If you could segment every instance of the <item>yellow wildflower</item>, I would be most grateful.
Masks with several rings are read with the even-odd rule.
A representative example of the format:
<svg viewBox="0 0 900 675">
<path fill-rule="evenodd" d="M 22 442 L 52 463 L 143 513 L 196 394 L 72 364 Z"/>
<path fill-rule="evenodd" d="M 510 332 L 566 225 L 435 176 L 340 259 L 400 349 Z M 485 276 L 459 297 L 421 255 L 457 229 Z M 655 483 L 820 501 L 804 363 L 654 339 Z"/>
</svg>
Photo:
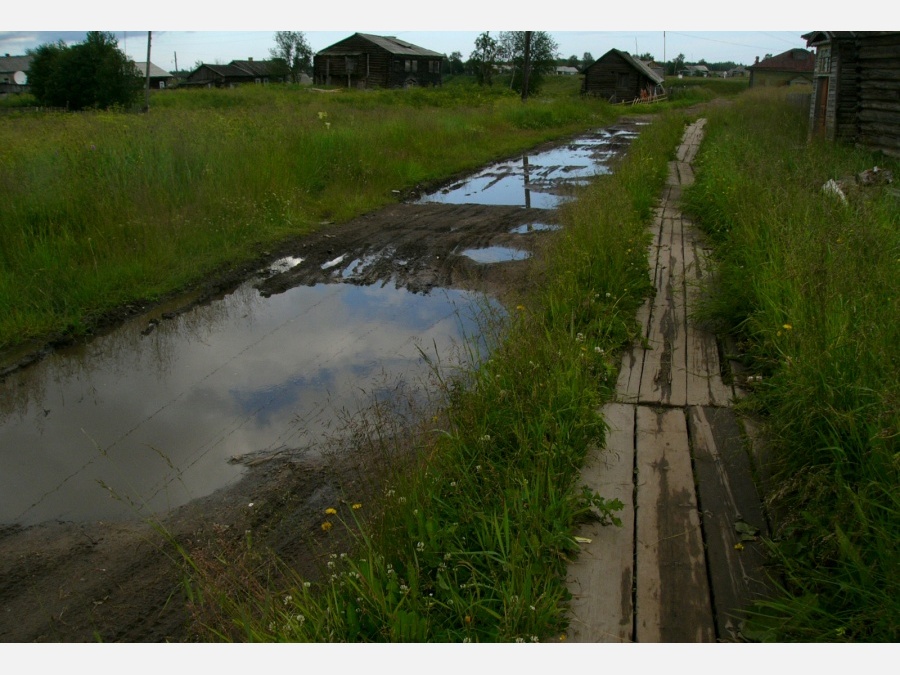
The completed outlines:
<svg viewBox="0 0 900 675">
<path fill-rule="evenodd" d="M 328 515 L 336 515 L 337 513 L 336 509 L 330 507 L 325 510 L 325 514 Z"/>
<path fill-rule="evenodd" d="M 324 532 L 328 532 L 332 527 L 332 523 L 328 521 L 326 521 L 321 524 L 321 528 Z"/>
<path fill-rule="evenodd" d="M 792 325 L 788 323 L 787 323 L 783 325 L 783 329 L 788 331 L 792 330 Z"/>
<path fill-rule="evenodd" d="M 352 509 L 355 510 L 361 509 L 362 508 L 362 504 L 360 503 L 356 503 L 352 505 Z"/>
</svg>

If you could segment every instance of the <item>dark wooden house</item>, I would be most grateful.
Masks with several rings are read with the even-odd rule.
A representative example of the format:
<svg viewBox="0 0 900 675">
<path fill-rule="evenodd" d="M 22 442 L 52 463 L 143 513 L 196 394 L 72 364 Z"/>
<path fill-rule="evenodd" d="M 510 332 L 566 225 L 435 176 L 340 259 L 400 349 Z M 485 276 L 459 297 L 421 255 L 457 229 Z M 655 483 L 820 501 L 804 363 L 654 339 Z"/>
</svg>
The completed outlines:
<svg viewBox="0 0 900 675">
<path fill-rule="evenodd" d="M 615 49 L 611 49 L 584 70 L 584 80 L 582 86 L 582 94 L 601 97 L 613 103 L 653 98 L 664 93 L 662 76 L 654 71 L 645 64 L 625 52 Z"/>
<path fill-rule="evenodd" d="M 812 84 L 815 56 L 812 52 L 804 49 L 795 48 L 762 60 L 757 57 L 756 62 L 748 68 L 750 75 L 749 87 L 806 84 Z"/>
<path fill-rule="evenodd" d="M 252 59 L 246 60 L 234 60 L 227 65 L 211 64 L 202 64 L 188 75 L 181 86 L 206 87 L 231 87 L 243 84 L 267 84 L 271 82 L 282 82 L 286 79 L 283 62 L 271 60 L 256 61 Z"/>
<path fill-rule="evenodd" d="M 442 65 L 444 58 L 442 54 L 422 48 L 394 37 L 384 37 L 368 34 L 357 33 L 320 51 L 314 57 L 313 79 L 315 84 L 342 86 L 350 88 L 395 88 L 415 86 L 438 86 L 442 84 Z"/>
<path fill-rule="evenodd" d="M 833 140 L 839 140 L 882 151 L 893 156 L 900 156 L 900 31 L 886 32 L 835 32 L 817 31 L 803 35 L 807 45 L 816 49 L 814 88 L 810 108 L 810 134 Z"/>
<path fill-rule="evenodd" d="M 175 76 L 149 61 L 150 89 L 164 89 L 174 84 L 175 80 Z M 147 76 L 147 61 L 136 61 L 135 65 L 141 74 L 142 82 L 146 82 Z"/>
</svg>

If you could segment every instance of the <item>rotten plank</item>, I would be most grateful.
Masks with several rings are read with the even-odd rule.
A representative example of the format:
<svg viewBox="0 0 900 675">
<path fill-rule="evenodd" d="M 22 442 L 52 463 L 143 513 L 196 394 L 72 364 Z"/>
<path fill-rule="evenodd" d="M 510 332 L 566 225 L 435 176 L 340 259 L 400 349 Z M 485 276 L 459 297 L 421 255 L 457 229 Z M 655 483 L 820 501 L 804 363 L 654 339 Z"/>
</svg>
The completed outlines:
<svg viewBox="0 0 900 675">
<path fill-rule="evenodd" d="M 626 507 L 616 515 L 623 521 L 620 527 L 593 522 L 583 524 L 576 534 L 591 541 L 583 543 L 580 555 L 567 569 L 567 586 L 572 595 L 567 640 L 574 642 L 633 642 L 633 601 L 634 533 L 633 478 L 635 405 L 607 404 L 601 411 L 609 426 L 604 449 L 591 448 L 581 473 L 581 483 L 608 499 L 620 499 Z"/>
<path fill-rule="evenodd" d="M 765 597 L 768 593 L 763 566 L 765 558 L 760 537 L 768 535 L 767 525 L 752 475 L 751 466 L 733 410 L 722 408 L 694 406 L 689 408 L 688 419 L 694 453 L 695 465 L 707 552 L 718 639 L 726 641 L 739 641 L 742 615 L 755 600 Z"/>
<path fill-rule="evenodd" d="M 654 409 L 640 405 L 637 409 L 636 445 L 637 486 L 636 497 L 636 641 L 641 642 L 707 642 L 715 639 L 701 528 L 692 473 L 685 415 L 681 409 Z"/>
</svg>

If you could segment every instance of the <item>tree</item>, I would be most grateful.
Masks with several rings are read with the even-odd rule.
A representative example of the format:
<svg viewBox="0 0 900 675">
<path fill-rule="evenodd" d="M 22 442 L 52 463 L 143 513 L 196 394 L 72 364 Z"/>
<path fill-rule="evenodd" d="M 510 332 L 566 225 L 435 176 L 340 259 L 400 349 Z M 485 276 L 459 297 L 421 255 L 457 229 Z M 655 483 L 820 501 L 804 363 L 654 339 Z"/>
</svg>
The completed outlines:
<svg viewBox="0 0 900 675">
<path fill-rule="evenodd" d="M 513 72 L 511 78 L 511 87 L 516 90 L 522 92 L 524 80 L 526 33 L 530 33 L 531 37 L 528 64 L 528 91 L 533 94 L 539 91 L 545 75 L 554 72 L 557 58 L 558 46 L 550 34 L 544 31 L 511 31 L 500 33 L 499 41 L 504 47 L 503 53 L 506 59 L 513 67 Z"/>
<path fill-rule="evenodd" d="M 465 71 L 465 66 L 462 59 L 462 53 L 458 51 L 453 51 L 449 57 L 449 71 L 451 75 L 462 75 Z"/>
<path fill-rule="evenodd" d="M 281 61 L 285 76 L 289 76 L 292 82 L 298 82 L 302 73 L 310 71 L 312 64 L 312 50 L 305 37 L 304 32 L 292 31 L 277 31 L 274 36 L 276 47 L 270 49 L 270 55 L 273 60 Z"/>
<path fill-rule="evenodd" d="M 582 70 L 586 69 L 586 68 L 594 63 L 595 59 L 590 52 L 585 52 L 583 55 L 581 64 Z"/>
<path fill-rule="evenodd" d="M 69 47 L 63 42 L 45 44 L 26 52 L 33 57 L 29 73 L 29 83 L 36 98 L 41 105 L 68 108 L 74 110 L 93 108 L 104 109 L 116 106 L 128 106 L 134 103 L 141 92 L 143 79 L 140 70 L 118 47 L 117 41 L 112 33 L 96 31 L 87 32 L 85 42 Z"/>
<path fill-rule="evenodd" d="M 573 55 L 569 56 L 565 63 L 566 66 L 577 68 L 580 66 L 580 61 L 577 55 Z"/>
<path fill-rule="evenodd" d="M 650 52 L 646 52 L 637 56 L 636 57 L 638 60 L 647 62 L 648 61 L 655 61 L 655 57 Z"/>
<path fill-rule="evenodd" d="M 493 75 L 500 49 L 500 46 L 496 40 L 490 36 L 489 32 L 484 32 L 478 36 L 475 41 L 475 49 L 470 56 L 470 62 L 474 67 L 477 82 L 481 85 L 486 84 L 491 87 L 493 83 Z"/>
</svg>

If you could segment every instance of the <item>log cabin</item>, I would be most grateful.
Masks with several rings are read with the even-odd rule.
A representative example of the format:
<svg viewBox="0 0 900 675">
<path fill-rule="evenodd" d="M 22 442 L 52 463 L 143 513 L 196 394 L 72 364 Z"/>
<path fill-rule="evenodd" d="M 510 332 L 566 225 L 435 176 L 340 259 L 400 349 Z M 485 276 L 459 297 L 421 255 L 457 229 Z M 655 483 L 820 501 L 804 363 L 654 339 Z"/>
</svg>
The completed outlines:
<svg viewBox="0 0 900 675">
<path fill-rule="evenodd" d="M 647 99 L 651 99 L 664 93 L 663 86 L 663 77 L 644 64 L 627 53 L 616 49 L 612 49 L 584 69 L 584 80 L 582 86 L 582 94 L 601 97 L 613 103 Z"/>
<path fill-rule="evenodd" d="M 341 86 L 349 88 L 396 88 L 416 86 L 438 86 L 442 84 L 443 55 L 390 36 L 385 37 L 368 34 L 357 33 L 320 51 L 314 56 L 313 79 L 315 84 Z"/>
</svg>

